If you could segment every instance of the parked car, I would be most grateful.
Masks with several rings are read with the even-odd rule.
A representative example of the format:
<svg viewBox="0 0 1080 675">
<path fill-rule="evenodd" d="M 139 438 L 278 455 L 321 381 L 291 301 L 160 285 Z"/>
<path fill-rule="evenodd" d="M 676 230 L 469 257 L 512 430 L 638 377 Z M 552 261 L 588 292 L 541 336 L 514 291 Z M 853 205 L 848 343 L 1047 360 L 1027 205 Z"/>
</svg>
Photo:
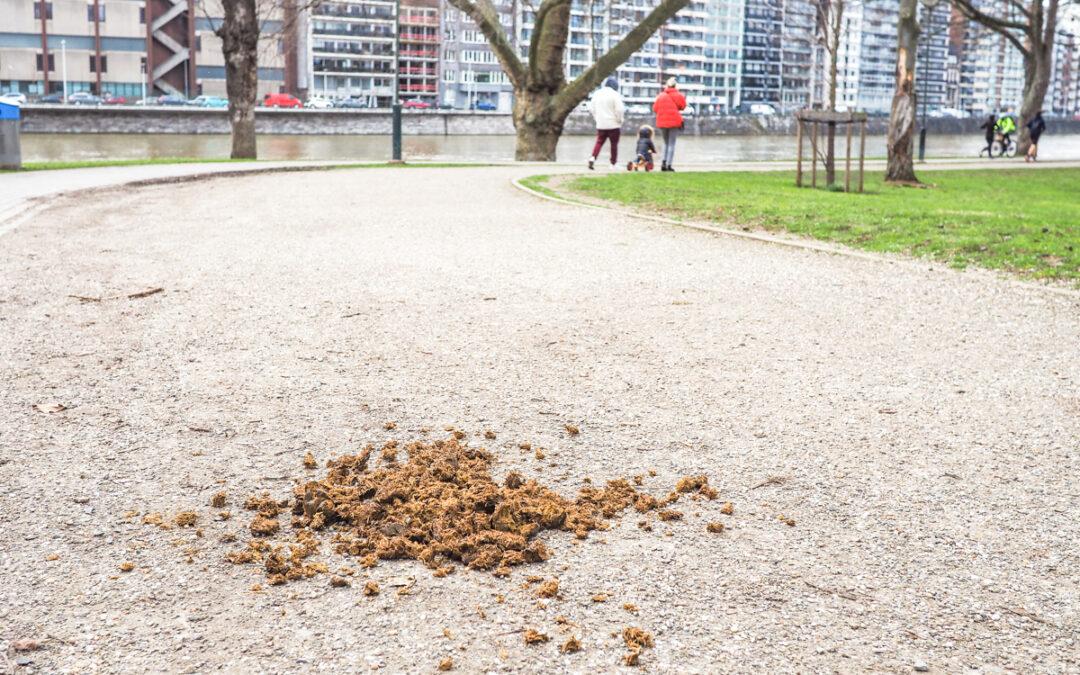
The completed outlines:
<svg viewBox="0 0 1080 675">
<path fill-rule="evenodd" d="M 353 97 L 346 98 L 340 99 L 334 103 L 334 107 L 339 108 L 347 108 L 351 109 L 360 108 L 366 108 L 370 107 L 366 99 Z"/>
<path fill-rule="evenodd" d="M 940 118 L 963 119 L 967 117 L 967 115 L 965 111 L 954 108 L 944 107 L 930 112 L 928 117 L 935 118 Z"/>
<path fill-rule="evenodd" d="M 28 102 L 26 95 L 18 92 L 8 92 L 6 93 L 0 94 L 0 103 L 3 103 L 20 107 Z"/>
<path fill-rule="evenodd" d="M 47 104 L 58 104 L 63 103 L 63 94 L 59 92 L 54 92 L 56 93 L 48 94 L 43 96 L 38 99 L 38 103 Z"/>
<path fill-rule="evenodd" d="M 277 108 L 303 108 L 303 103 L 297 98 L 289 94 L 281 93 L 269 93 L 264 96 L 262 104 L 264 107 Z"/>
<path fill-rule="evenodd" d="M 128 102 L 126 97 L 120 96 L 115 96 L 107 92 L 103 97 L 103 102 L 107 105 L 126 105 Z"/>
<path fill-rule="evenodd" d="M 648 115 L 652 113 L 651 107 L 647 105 L 641 104 L 636 104 L 627 106 L 626 111 L 628 114 L 635 115 Z"/>
<path fill-rule="evenodd" d="M 188 103 L 188 105 L 197 107 L 212 108 L 228 108 L 228 101 L 226 98 L 206 95 L 201 95 L 191 99 Z"/>
<path fill-rule="evenodd" d="M 776 115 L 776 110 L 772 105 L 764 103 L 755 103 L 750 105 L 750 109 L 749 110 L 750 114 L 768 116 Z"/>
<path fill-rule="evenodd" d="M 102 105 L 103 99 L 89 92 L 83 91 L 71 93 L 66 102 L 73 105 Z"/>
<path fill-rule="evenodd" d="M 428 109 L 432 107 L 430 103 L 424 101 L 419 99 L 409 99 L 402 103 L 403 108 L 408 109 Z"/>
<path fill-rule="evenodd" d="M 472 104 L 472 109 L 480 111 L 497 111 L 497 105 L 491 101 L 483 100 L 478 100 Z"/>
<path fill-rule="evenodd" d="M 310 96 L 304 106 L 311 109 L 328 109 L 334 107 L 334 103 L 331 99 L 319 96 Z"/>
<path fill-rule="evenodd" d="M 683 116 L 694 116 L 696 113 L 696 109 L 693 105 L 689 104 L 681 111 Z"/>
<path fill-rule="evenodd" d="M 188 101 L 184 96 L 177 94 L 168 94 L 157 97 L 156 105 L 167 106 L 182 106 L 187 105 Z"/>
</svg>

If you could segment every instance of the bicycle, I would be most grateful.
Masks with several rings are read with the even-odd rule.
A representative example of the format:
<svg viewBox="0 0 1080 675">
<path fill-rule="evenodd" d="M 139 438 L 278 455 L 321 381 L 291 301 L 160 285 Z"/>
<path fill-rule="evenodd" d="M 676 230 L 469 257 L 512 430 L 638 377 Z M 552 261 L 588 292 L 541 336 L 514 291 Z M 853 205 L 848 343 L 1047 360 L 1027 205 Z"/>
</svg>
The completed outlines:
<svg viewBox="0 0 1080 675">
<path fill-rule="evenodd" d="M 1017 148 L 1016 142 L 1010 137 L 1006 143 L 1004 138 L 1001 134 L 997 134 L 995 139 L 991 145 L 989 157 L 1015 157 Z M 986 147 L 980 148 L 979 157 L 988 157 Z"/>
</svg>

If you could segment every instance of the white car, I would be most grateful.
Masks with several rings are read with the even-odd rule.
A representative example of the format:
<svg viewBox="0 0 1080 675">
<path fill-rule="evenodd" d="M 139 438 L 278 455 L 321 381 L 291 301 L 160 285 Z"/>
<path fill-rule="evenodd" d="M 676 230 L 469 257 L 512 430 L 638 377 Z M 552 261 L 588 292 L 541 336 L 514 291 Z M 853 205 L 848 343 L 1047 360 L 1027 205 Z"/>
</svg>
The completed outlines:
<svg viewBox="0 0 1080 675">
<path fill-rule="evenodd" d="M 954 108 L 945 107 L 937 110 L 932 111 L 928 114 L 932 118 L 946 118 L 963 119 L 967 117 L 967 115 L 965 111 Z"/>
<path fill-rule="evenodd" d="M 631 105 L 626 108 L 626 113 L 634 115 L 648 115 L 652 113 L 651 106 L 646 105 L 642 104 L 634 104 L 636 105 Z"/>
<path fill-rule="evenodd" d="M 770 116 L 776 114 L 776 110 L 772 105 L 759 103 L 755 103 L 750 106 L 750 114 Z"/>
<path fill-rule="evenodd" d="M 316 109 L 328 109 L 334 107 L 333 101 L 327 98 L 316 96 L 311 96 L 305 104 L 305 108 Z"/>
<path fill-rule="evenodd" d="M 0 103 L 3 103 L 20 107 L 28 102 L 26 95 L 18 92 L 8 92 L 6 93 L 0 94 Z"/>
</svg>

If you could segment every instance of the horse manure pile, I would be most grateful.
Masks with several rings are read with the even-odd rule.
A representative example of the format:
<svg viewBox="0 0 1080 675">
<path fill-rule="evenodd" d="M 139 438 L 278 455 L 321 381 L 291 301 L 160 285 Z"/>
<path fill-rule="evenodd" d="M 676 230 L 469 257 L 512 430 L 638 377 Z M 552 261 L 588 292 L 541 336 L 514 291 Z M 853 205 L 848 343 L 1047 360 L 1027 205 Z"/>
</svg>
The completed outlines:
<svg viewBox="0 0 1080 675">
<path fill-rule="evenodd" d="M 546 560 L 552 555 L 536 535 L 545 530 L 568 532 L 583 540 L 591 531 L 608 529 L 607 521 L 631 507 L 642 513 L 661 509 L 688 492 L 708 493 L 707 479 L 699 475 L 662 500 L 639 492 L 626 479 L 610 480 L 602 489 L 588 485 L 572 500 L 512 471 L 500 485 L 492 477 L 492 456 L 483 449 L 472 448 L 455 436 L 446 440 L 410 443 L 401 448 L 394 444 L 382 449 L 383 467 L 369 468 L 375 448 L 370 445 L 357 455 L 343 456 L 329 462 L 325 478 L 296 486 L 291 500 L 278 501 L 265 494 L 249 498 L 244 507 L 256 512 L 248 530 L 256 537 L 244 549 L 227 554 L 230 561 L 238 564 L 253 563 L 262 565 L 272 585 L 305 578 L 324 571 L 325 565 L 306 562 L 320 547 L 314 533 L 330 530 L 333 549 L 341 554 L 360 558 L 360 565 L 371 568 L 379 560 L 412 559 L 422 562 L 440 577 L 452 572 L 455 563 L 507 577 L 514 566 Z M 265 539 L 277 533 L 286 510 L 291 514 L 294 544 L 273 546 Z M 557 593 L 557 585 L 542 590 Z M 397 454 L 404 449 L 405 461 Z"/>
</svg>

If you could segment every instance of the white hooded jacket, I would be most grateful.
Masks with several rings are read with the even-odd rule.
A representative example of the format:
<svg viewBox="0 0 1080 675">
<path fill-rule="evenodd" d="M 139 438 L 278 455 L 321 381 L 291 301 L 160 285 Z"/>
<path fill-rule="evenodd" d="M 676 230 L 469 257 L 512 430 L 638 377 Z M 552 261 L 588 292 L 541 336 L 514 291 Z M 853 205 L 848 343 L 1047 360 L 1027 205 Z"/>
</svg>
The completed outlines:
<svg viewBox="0 0 1080 675">
<path fill-rule="evenodd" d="M 593 96 L 591 100 L 591 111 L 596 123 L 596 129 L 604 130 L 621 128 L 624 120 L 625 107 L 621 95 L 614 89 L 603 85 Z"/>
</svg>

